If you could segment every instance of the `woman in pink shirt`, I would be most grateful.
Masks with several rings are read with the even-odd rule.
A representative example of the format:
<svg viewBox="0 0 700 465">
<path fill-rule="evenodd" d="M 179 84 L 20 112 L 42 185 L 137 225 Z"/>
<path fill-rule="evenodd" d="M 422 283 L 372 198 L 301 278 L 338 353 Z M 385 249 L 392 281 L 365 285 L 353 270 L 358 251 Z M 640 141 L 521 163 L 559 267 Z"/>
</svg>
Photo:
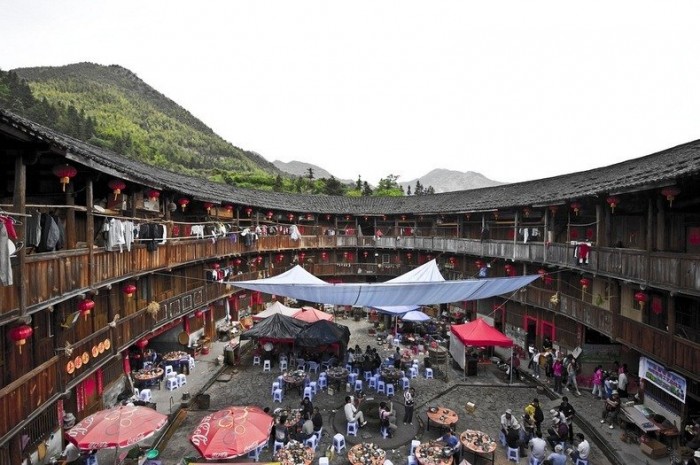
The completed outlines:
<svg viewBox="0 0 700 465">
<path fill-rule="evenodd" d="M 592 395 L 597 398 L 601 400 L 603 399 L 602 380 L 603 371 L 601 365 L 598 365 L 595 370 L 593 375 L 592 382 L 593 387 L 592 390 Z"/>
<path fill-rule="evenodd" d="M 562 380 L 563 364 L 560 358 L 555 359 L 552 367 L 552 371 L 554 379 L 554 391 L 562 395 Z"/>
</svg>

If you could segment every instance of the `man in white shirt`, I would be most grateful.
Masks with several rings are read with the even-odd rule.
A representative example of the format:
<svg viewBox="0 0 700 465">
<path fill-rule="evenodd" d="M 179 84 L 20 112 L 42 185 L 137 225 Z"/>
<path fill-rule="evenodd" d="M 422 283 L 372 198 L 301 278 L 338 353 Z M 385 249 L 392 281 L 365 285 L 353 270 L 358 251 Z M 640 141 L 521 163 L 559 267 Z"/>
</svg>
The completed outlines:
<svg viewBox="0 0 700 465">
<path fill-rule="evenodd" d="M 577 445 L 575 450 L 569 449 L 571 458 L 575 463 L 578 458 L 582 459 L 587 460 L 589 456 L 590 452 L 590 445 L 581 432 L 576 434 Z"/>
<path fill-rule="evenodd" d="M 540 461 L 544 460 L 547 443 L 542 437 L 542 431 L 536 431 L 534 436 L 529 442 L 529 446 L 531 450 L 531 455 L 535 458 Z"/>
<path fill-rule="evenodd" d="M 517 429 L 519 428 L 519 424 L 516 418 L 512 414 L 512 410 L 508 408 L 501 417 L 500 422 L 501 426 L 501 430 L 503 434 L 507 436 L 508 429 L 512 428 Z"/>
<path fill-rule="evenodd" d="M 349 423 L 352 422 L 358 421 L 360 427 L 364 427 L 367 423 L 364 419 L 363 412 L 357 409 L 353 404 L 352 398 L 349 396 L 345 396 L 346 403 L 344 409 L 346 419 Z"/>
</svg>

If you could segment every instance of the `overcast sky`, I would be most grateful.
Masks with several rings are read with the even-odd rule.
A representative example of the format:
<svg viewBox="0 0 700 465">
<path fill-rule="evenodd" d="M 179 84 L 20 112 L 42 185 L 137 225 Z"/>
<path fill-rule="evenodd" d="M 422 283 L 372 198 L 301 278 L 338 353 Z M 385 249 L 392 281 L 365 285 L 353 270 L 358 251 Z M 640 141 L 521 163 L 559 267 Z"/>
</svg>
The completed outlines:
<svg viewBox="0 0 700 465">
<path fill-rule="evenodd" d="M 186 109 L 234 145 L 259 153 L 268 160 L 301 161 L 318 165 L 342 180 L 359 176 L 373 184 L 392 173 L 407 182 L 436 168 L 478 172 L 496 181 L 519 182 L 602 166 L 647 154 L 700 138 L 700 2 L 596 1 L 576 2 L 550 1 L 339 1 L 259 0 L 250 1 L 0 0 L 0 69 L 35 66 L 56 66 L 86 61 L 123 66 Z"/>
</svg>

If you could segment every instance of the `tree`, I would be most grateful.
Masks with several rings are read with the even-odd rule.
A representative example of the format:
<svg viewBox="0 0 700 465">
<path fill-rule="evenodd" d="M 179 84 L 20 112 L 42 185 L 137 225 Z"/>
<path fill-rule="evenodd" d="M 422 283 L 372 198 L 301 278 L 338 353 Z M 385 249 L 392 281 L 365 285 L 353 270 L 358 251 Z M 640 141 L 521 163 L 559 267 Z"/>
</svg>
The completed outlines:
<svg viewBox="0 0 700 465">
<path fill-rule="evenodd" d="M 342 183 L 333 176 L 328 179 L 324 179 L 325 185 L 323 189 L 323 193 L 327 195 L 340 196 L 344 195 L 345 191 L 345 188 Z"/>
<path fill-rule="evenodd" d="M 363 186 L 362 179 L 361 181 L 361 176 L 358 175 L 358 178 L 356 182 L 356 190 L 361 191 Z"/>
<path fill-rule="evenodd" d="M 423 192 L 423 187 L 419 180 L 417 180 L 416 183 L 414 191 L 414 195 L 423 195 L 424 191 Z"/>
<path fill-rule="evenodd" d="M 370 186 L 367 181 L 365 181 L 363 182 L 362 191 L 362 196 L 372 196 L 373 192 L 372 188 Z"/>
<path fill-rule="evenodd" d="M 435 190 L 434 190 L 433 186 L 429 186 L 426 192 L 426 194 L 435 194 Z"/>
<path fill-rule="evenodd" d="M 411 186 L 409 186 L 411 185 L 407 186 L 407 195 L 410 196 L 411 194 Z"/>
<path fill-rule="evenodd" d="M 310 168 L 307 168 L 308 175 L 307 176 L 310 181 L 312 181 L 314 178 L 314 171 L 312 167 L 308 167 Z"/>
<path fill-rule="evenodd" d="M 391 174 L 384 178 L 380 179 L 377 187 L 374 192 L 374 196 L 403 196 L 404 193 L 401 187 L 398 183 L 399 176 Z"/>
<path fill-rule="evenodd" d="M 277 175 L 273 184 L 273 191 L 276 192 L 282 192 L 283 188 L 283 182 L 282 178 L 280 174 L 277 174 Z"/>
</svg>

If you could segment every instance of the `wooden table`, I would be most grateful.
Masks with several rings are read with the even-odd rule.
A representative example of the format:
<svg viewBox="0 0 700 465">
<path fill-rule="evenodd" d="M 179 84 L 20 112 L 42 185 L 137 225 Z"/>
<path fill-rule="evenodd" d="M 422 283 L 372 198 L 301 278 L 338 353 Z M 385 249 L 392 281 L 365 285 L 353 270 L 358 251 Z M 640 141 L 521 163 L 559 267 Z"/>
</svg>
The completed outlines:
<svg viewBox="0 0 700 465">
<path fill-rule="evenodd" d="M 415 450 L 415 456 L 420 465 L 451 465 L 453 462 L 453 456 L 451 452 L 446 458 L 444 454 L 444 449 L 450 447 L 443 442 L 436 442 L 421 443 Z"/>
<path fill-rule="evenodd" d="M 297 387 L 300 395 L 304 392 L 302 390 L 304 382 L 307 375 L 303 370 L 298 370 L 294 371 L 285 372 L 282 376 L 284 381 L 284 389 L 285 393 L 292 387 Z"/>
<path fill-rule="evenodd" d="M 304 446 L 304 444 L 295 440 L 290 440 L 286 445 L 275 453 L 275 459 L 284 465 L 296 465 L 303 464 L 308 465 L 313 462 L 315 454 L 312 448 Z"/>
<path fill-rule="evenodd" d="M 428 423 L 427 421 L 426 425 L 426 429 L 429 429 L 430 423 L 431 421 L 436 424 L 443 428 L 448 428 L 453 426 L 458 422 L 459 418 L 455 411 L 448 409 L 444 407 L 432 407 L 427 410 Z"/>
<path fill-rule="evenodd" d="M 478 463 L 479 458 L 487 460 L 494 464 L 495 455 L 495 451 L 497 448 L 497 443 L 485 433 L 475 430 L 466 430 L 460 434 L 460 442 L 462 445 L 463 451 L 471 451 L 474 461 L 474 465 Z"/>
<path fill-rule="evenodd" d="M 627 419 L 645 433 L 651 432 L 655 432 L 661 429 L 657 426 L 649 419 L 642 414 L 643 413 L 633 406 L 622 406 L 621 411 Z"/>
<path fill-rule="evenodd" d="M 360 443 L 352 447 L 348 452 L 348 459 L 352 465 L 383 465 L 385 460 L 386 454 L 384 450 L 371 443 Z"/>
<path fill-rule="evenodd" d="M 336 386 L 336 390 L 341 390 L 341 384 L 345 383 L 349 375 L 349 371 L 343 367 L 331 367 L 326 372 L 328 379 L 333 382 Z"/>
<path fill-rule="evenodd" d="M 402 372 L 394 367 L 388 367 L 382 368 L 380 372 L 382 377 L 386 383 L 396 384 L 402 377 Z"/>
</svg>

